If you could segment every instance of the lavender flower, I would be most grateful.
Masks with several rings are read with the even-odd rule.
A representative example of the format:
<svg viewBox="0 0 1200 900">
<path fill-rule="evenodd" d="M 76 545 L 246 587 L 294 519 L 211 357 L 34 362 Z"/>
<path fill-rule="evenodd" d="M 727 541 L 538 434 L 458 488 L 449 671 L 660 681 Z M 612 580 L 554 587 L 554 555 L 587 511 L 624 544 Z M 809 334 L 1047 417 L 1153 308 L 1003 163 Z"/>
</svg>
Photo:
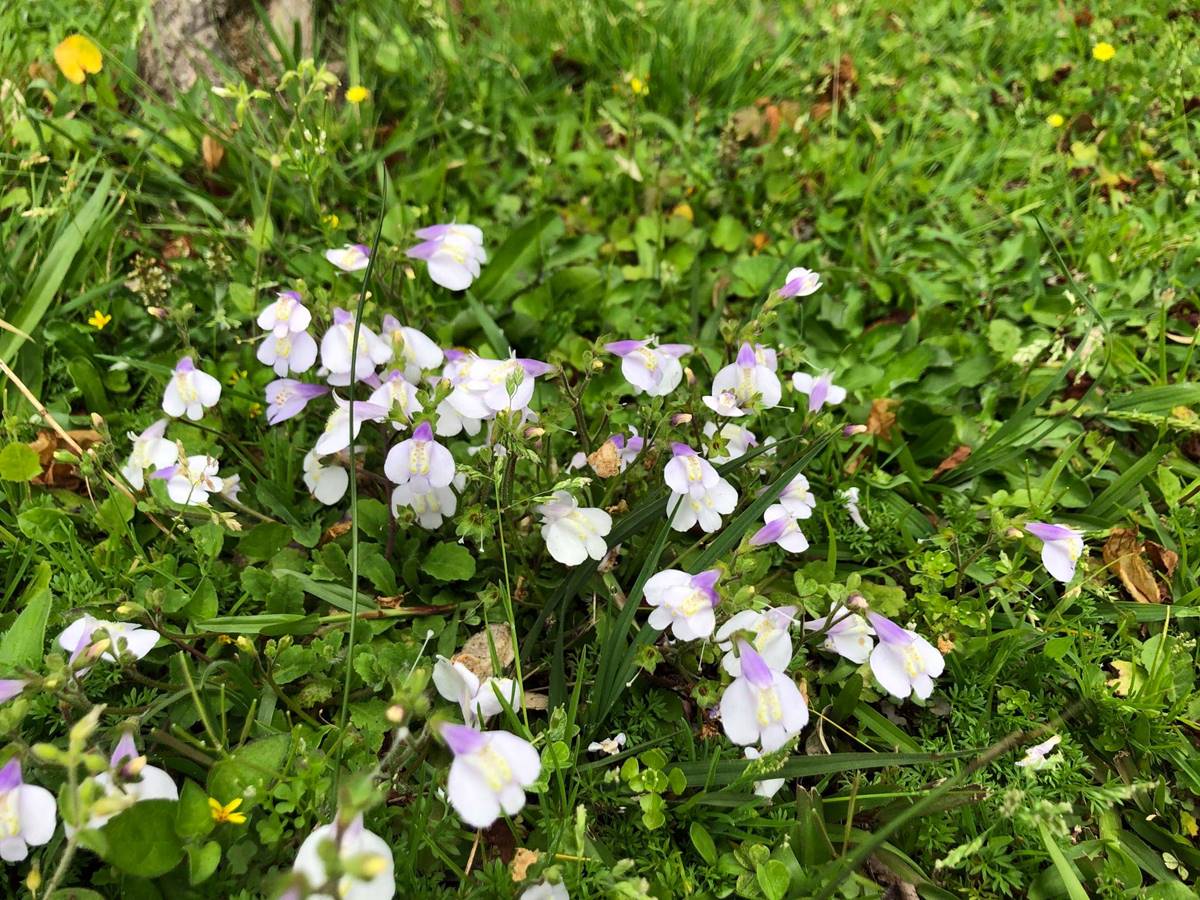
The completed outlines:
<svg viewBox="0 0 1200 900">
<path fill-rule="evenodd" d="M 196 422 L 202 418 L 204 409 L 214 407 L 219 401 L 222 389 L 219 380 L 197 368 L 190 357 L 185 357 L 179 360 L 164 392 L 162 408 L 169 416 L 177 418 L 186 414 L 187 418 Z"/>
<path fill-rule="evenodd" d="M 336 267 L 347 272 L 355 272 L 365 269 L 369 264 L 371 251 L 369 246 L 361 244 L 347 244 L 340 248 L 329 249 L 325 251 L 325 258 Z"/>
<path fill-rule="evenodd" d="M 703 398 L 704 403 L 718 413 L 727 416 L 741 416 L 746 414 L 748 407 L 756 402 L 765 410 L 779 405 L 782 395 L 782 389 L 778 378 L 771 368 L 759 362 L 753 346 L 743 342 L 735 362 L 722 368 L 713 379 L 712 395 Z"/>
<path fill-rule="evenodd" d="M 808 549 L 809 545 L 807 539 L 799 527 L 798 520 L 788 513 L 787 509 L 782 504 L 773 504 L 764 511 L 764 525 L 750 539 L 750 545 L 759 546 L 775 543 L 788 552 L 801 553 Z"/>
<path fill-rule="evenodd" d="M 301 413 L 312 399 L 330 393 L 331 389 L 327 386 L 311 384 L 287 378 L 282 378 L 271 382 L 265 388 L 265 398 L 268 404 L 266 411 L 267 422 L 271 425 L 277 425 Z"/>
<path fill-rule="evenodd" d="M 783 298 L 810 296 L 822 287 L 820 274 L 803 267 L 792 268 L 787 274 L 784 286 L 779 289 L 779 296 Z"/>
<path fill-rule="evenodd" d="M 0 769 L 0 837 L 0 858 L 7 862 L 19 862 L 28 857 L 28 846 L 40 846 L 48 843 L 55 830 L 57 822 L 57 810 L 54 796 L 43 787 L 23 783 L 20 761 L 14 757 Z"/>
<path fill-rule="evenodd" d="M 808 409 L 810 413 L 817 413 L 827 404 L 839 404 L 846 399 L 846 390 L 833 383 L 832 374 L 826 370 L 815 377 L 809 374 L 797 372 L 792 377 L 793 387 L 799 392 L 808 395 Z"/>
<path fill-rule="evenodd" d="M 795 683 L 784 673 L 772 670 L 747 642 L 738 640 L 741 674 L 725 689 L 720 702 L 722 724 L 727 737 L 737 745 L 760 743 L 763 750 L 768 752 L 778 749 L 791 737 L 799 733 L 808 722 L 807 704 Z"/>
<path fill-rule="evenodd" d="M 741 674 L 741 662 L 734 648 L 733 640 L 736 635 L 747 632 L 751 633 L 750 641 L 754 649 L 772 670 L 782 672 L 786 670 L 791 661 L 793 652 L 790 631 L 797 610 L 796 606 L 785 606 L 773 609 L 758 610 L 744 610 L 729 618 L 718 630 L 715 637 L 719 648 L 723 651 L 722 666 L 724 670 L 735 677 Z"/>
<path fill-rule="evenodd" d="M 924 701 L 933 691 L 933 680 L 944 671 L 944 660 L 940 652 L 924 638 L 912 631 L 904 629 L 884 616 L 869 611 L 867 617 L 880 641 L 870 655 L 871 670 L 882 687 L 893 697 L 904 699 L 913 694 Z"/>
<path fill-rule="evenodd" d="M 456 470 L 451 452 L 435 440 L 430 425 L 426 422 L 417 427 L 410 438 L 392 447 L 385 460 L 384 471 L 388 478 L 396 484 L 407 487 L 415 494 L 425 494 L 437 488 L 444 488 L 450 485 L 454 478 Z"/>
<path fill-rule="evenodd" d="M 1032 522 L 1025 525 L 1025 530 L 1043 541 L 1041 557 L 1043 564 L 1051 576 L 1062 583 L 1069 583 L 1074 577 L 1078 561 L 1083 554 L 1084 548 L 1082 533 L 1065 525 Z"/>
<path fill-rule="evenodd" d="M 426 260 L 430 277 L 435 283 L 449 290 L 457 291 L 466 290 L 479 275 L 481 265 L 487 261 L 487 255 L 483 247 L 483 235 L 481 229 L 473 225 L 452 223 L 435 225 L 417 230 L 415 235 L 423 240 L 406 251 L 408 258 Z"/>
<path fill-rule="evenodd" d="M 133 442 L 131 453 L 121 470 L 126 479 L 135 490 L 142 490 L 145 484 L 144 474 L 146 469 L 160 469 L 171 465 L 177 461 L 179 456 L 179 446 L 163 437 L 169 420 L 159 419 L 139 434 L 129 432 L 128 436 Z"/>
<path fill-rule="evenodd" d="M 635 394 L 646 393 L 651 396 L 665 396 L 674 391 L 682 379 L 682 367 L 678 359 L 692 351 L 692 346 L 684 344 L 657 344 L 656 337 L 642 340 L 624 340 L 606 344 L 604 348 L 622 358 L 622 372 L 626 380 L 634 389 Z"/>
<path fill-rule="evenodd" d="M 648 618 L 650 626 L 661 631 L 670 628 L 676 639 L 686 641 L 706 638 L 711 635 L 715 626 L 715 609 L 720 599 L 715 587 L 721 573 L 719 569 L 710 569 L 694 575 L 675 569 L 668 569 L 653 575 L 644 586 L 645 600 L 653 609 Z"/>
<path fill-rule="evenodd" d="M 472 828 L 487 828 L 498 818 L 502 810 L 509 815 L 516 815 L 525 805 L 525 789 L 536 782 L 542 772 L 538 753 L 528 741 L 506 731 L 482 732 L 464 725 L 442 724 L 441 733 L 454 756 L 447 783 L 447 793 L 450 803 L 463 821 Z"/>
<path fill-rule="evenodd" d="M 732 512 L 738 501 L 737 492 L 729 482 L 718 474 L 713 466 L 685 444 L 677 443 L 672 445 L 673 458 L 665 465 L 664 476 L 667 485 L 671 490 L 666 506 L 669 516 L 673 509 L 672 528 L 685 532 L 698 522 L 703 531 L 710 533 L 720 528 L 722 515 Z"/>
<path fill-rule="evenodd" d="M 831 651 L 856 664 L 861 664 L 868 659 L 874 646 L 872 638 L 875 632 L 871 625 L 861 616 L 835 603 L 831 607 L 829 614 L 805 622 L 803 626 L 806 630 L 817 631 L 825 629 L 823 645 L 824 649 Z"/>
<path fill-rule="evenodd" d="M 612 517 L 600 508 L 581 508 L 576 500 L 567 491 L 556 491 L 551 501 L 537 507 L 537 512 L 542 518 L 541 532 L 548 550 L 553 558 L 564 565 L 575 566 L 584 562 L 589 557 L 598 561 L 603 559 L 608 549 L 604 538 L 612 529 Z"/>
</svg>

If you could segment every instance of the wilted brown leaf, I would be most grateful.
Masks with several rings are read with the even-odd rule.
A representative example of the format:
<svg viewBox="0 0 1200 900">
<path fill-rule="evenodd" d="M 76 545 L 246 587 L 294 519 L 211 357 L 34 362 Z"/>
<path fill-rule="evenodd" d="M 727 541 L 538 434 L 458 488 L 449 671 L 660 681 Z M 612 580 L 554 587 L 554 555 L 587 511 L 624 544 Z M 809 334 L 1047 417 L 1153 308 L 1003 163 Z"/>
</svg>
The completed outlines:
<svg viewBox="0 0 1200 900">
<path fill-rule="evenodd" d="M 619 465 L 620 461 L 618 449 L 611 440 L 606 440 L 599 448 L 587 457 L 588 463 L 598 477 L 605 479 L 610 478 L 619 473 Z"/>
<path fill-rule="evenodd" d="M 511 863 L 511 874 L 514 882 L 519 882 L 525 880 L 529 868 L 538 862 L 540 855 L 537 851 L 521 847 L 517 847 Z"/>
<path fill-rule="evenodd" d="M 873 400 L 866 424 L 867 433 L 877 436 L 886 441 L 891 441 L 891 431 L 896 421 L 895 409 L 899 407 L 899 401 L 888 398 L 878 398 Z"/>
<path fill-rule="evenodd" d="M 1154 542 L 1147 541 L 1143 544 L 1143 549 L 1156 571 L 1162 574 L 1164 581 L 1170 581 L 1179 561 L 1179 554 Z"/>
<path fill-rule="evenodd" d="M 164 260 L 171 260 L 190 257 L 192 250 L 191 242 L 189 237 L 185 235 L 180 236 L 167 242 L 163 247 L 162 256 Z"/>
<path fill-rule="evenodd" d="M 210 172 L 215 171 L 220 165 L 223 159 L 225 152 L 224 146 L 210 135 L 204 135 L 202 139 L 202 154 L 205 168 Z"/>
<path fill-rule="evenodd" d="M 321 535 L 318 542 L 318 546 L 323 546 L 331 541 L 336 539 L 349 532 L 351 528 L 351 522 L 348 520 L 344 520 L 335 523 L 326 529 Z"/>
<path fill-rule="evenodd" d="M 971 452 L 971 448 L 967 445 L 959 445 L 952 453 L 940 462 L 933 472 L 930 478 L 936 478 L 944 472 L 953 470 L 963 463 L 969 456 Z"/>
<path fill-rule="evenodd" d="M 31 481 L 36 485 L 76 491 L 84 484 L 79 468 L 75 463 L 55 461 L 55 453 L 61 449 L 74 453 L 74 448 L 58 434 L 49 430 L 41 430 L 34 441 L 28 446 L 37 453 L 43 471 Z M 79 447 L 85 451 L 102 440 L 102 436 L 92 429 L 67 430 L 66 435 Z"/>
<path fill-rule="evenodd" d="M 734 112 L 732 118 L 732 124 L 735 136 L 738 141 L 743 143 L 752 140 L 756 140 L 761 136 L 765 123 L 765 118 L 762 112 L 755 106 L 748 106 Z"/>
<path fill-rule="evenodd" d="M 1136 532 L 1128 529 L 1114 528 L 1103 548 L 1103 557 L 1107 566 L 1116 572 L 1129 595 L 1137 602 L 1148 603 L 1158 603 L 1162 600 L 1158 585 L 1143 555 L 1141 545 L 1137 538 Z"/>
</svg>

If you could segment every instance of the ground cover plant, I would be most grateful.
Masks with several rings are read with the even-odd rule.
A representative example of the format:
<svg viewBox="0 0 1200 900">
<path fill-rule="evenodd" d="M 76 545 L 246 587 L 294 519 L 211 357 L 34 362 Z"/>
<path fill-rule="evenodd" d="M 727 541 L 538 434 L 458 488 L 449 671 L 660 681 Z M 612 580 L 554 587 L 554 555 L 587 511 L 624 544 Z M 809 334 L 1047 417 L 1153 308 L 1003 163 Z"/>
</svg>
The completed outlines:
<svg viewBox="0 0 1200 900">
<path fill-rule="evenodd" d="M 1200 868 L 1196 578 L 1200 384 L 1195 381 L 1198 16 L 1184 4 L 931 3 L 351 2 L 319 7 L 312 45 L 264 26 L 257 68 L 161 98 L 140 80 L 135 46 L 148 25 L 141 3 L 14 4 L 0 10 L 0 358 L 4 395 L 0 520 L 0 852 L 12 897 L 1192 897 Z"/>
</svg>

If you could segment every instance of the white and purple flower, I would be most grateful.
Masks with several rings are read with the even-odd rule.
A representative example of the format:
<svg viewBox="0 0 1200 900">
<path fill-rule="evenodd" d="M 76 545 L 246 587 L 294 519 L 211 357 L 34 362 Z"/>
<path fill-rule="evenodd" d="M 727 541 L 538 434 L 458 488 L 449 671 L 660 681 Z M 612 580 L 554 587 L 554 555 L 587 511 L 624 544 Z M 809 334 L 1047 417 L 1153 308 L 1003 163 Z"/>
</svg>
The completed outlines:
<svg viewBox="0 0 1200 900">
<path fill-rule="evenodd" d="M 380 384 L 369 397 L 368 402 L 387 411 L 394 429 L 403 430 L 414 416 L 422 412 L 424 408 L 417 398 L 417 389 L 399 369 L 392 369 L 381 378 Z"/>
<path fill-rule="evenodd" d="M 480 273 L 481 265 L 487 261 L 487 255 L 484 249 L 482 230 L 473 225 L 449 223 L 431 226 L 417 230 L 415 235 L 423 241 L 405 251 L 409 258 L 425 260 L 430 277 L 435 283 L 449 290 L 457 291 L 466 290 Z"/>
<path fill-rule="evenodd" d="M 612 529 L 612 517 L 600 508 L 581 508 L 573 496 L 565 491 L 556 491 L 550 501 L 537 507 L 537 512 L 542 518 L 542 536 L 551 555 L 555 560 L 565 565 L 574 566 L 581 564 L 588 558 L 598 561 L 603 559 L 608 549 L 604 539 Z"/>
<path fill-rule="evenodd" d="M 257 319 L 258 326 L 278 337 L 303 332 L 308 328 L 312 318 L 311 313 L 303 304 L 300 294 L 290 289 L 277 293 L 277 299 L 262 310 Z"/>
<path fill-rule="evenodd" d="M 349 448 L 352 440 L 357 440 L 364 422 L 369 421 L 385 421 L 388 412 L 386 408 L 367 401 L 347 401 L 334 394 L 336 407 L 328 418 L 322 433 L 318 438 L 313 448 L 318 456 L 327 456 Z"/>
<path fill-rule="evenodd" d="M 642 340 L 623 340 L 606 344 L 604 348 L 622 358 L 621 368 L 626 381 L 633 387 L 635 394 L 646 393 L 651 396 L 665 396 L 674 391 L 682 379 L 683 371 L 679 359 L 693 350 L 692 346 L 684 344 L 657 344 L 656 337 Z"/>
<path fill-rule="evenodd" d="M 1060 735 L 1055 734 L 1045 741 L 1036 745 L 1027 748 L 1024 757 L 1014 764 L 1018 767 L 1028 769 L 1032 771 L 1036 771 L 1051 765 L 1059 759 L 1055 758 L 1048 758 L 1054 749 L 1060 744 L 1062 739 Z"/>
<path fill-rule="evenodd" d="M 827 404 L 839 404 L 845 400 L 847 395 L 845 389 L 833 383 L 832 373 L 825 371 L 816 376 L 799 372 L 793 374 L 792 383 L 795 390 L 808 396 L 808 411 L 812 413 L 818 412 Z"/>
<path fill-rule="evenodd" d="M 333 248 L 326 250 L 324 255 L 328 262 L 340 269 L 347 272 L 355 272 L 365 269 L 370 264 L 371 250 L 369 246 L 361 244 L 347 244 L 340 248 Z"/>
<path fill-rule="evenodd" d="M 720 598 L 715 586 L 721 574 L 719 569 L 710 569 L 694 575 L 675 569 L 667 569 L 650 577 L 643 588 L 646 601 L 653 609 L 648 618 L 649 625 L 661 631 L 669 627 L 676 639 L 686 641 L 709 638 L 715 626 L 715 610 Z"/>
<path fill-rule="evenodd" d="M 785 283 L 779 290 L 779 296 L 783 298 L 804 297 L 811 295 L 821 288 L 822 284 L 819 274 L 806 268 L 797 267 L 790 270 L 785 277 Z"/>
<path fill-rule="evenodd" d="M 327 380 L 330 385 L 343 386 L 367 378 L 374 374 L 376 366 L 387 362 L 393 356 L 390 345 L 364 325 L 360 325 L 357 351 L 352 365 L 351 355 L 354 335 L 354 315 L 341 307 L 333 309 L 333 321 L 320 342 L 320 357 L 323 366 L 328 373 Z"/>
<path fill-rule="evenodd" d="M 743 746 L 759 743 L 765 752 L 775 751 L 805 727 L 809 718 L 807 705 L 798 687 L 786 674 L 771 669 L 758 653 L 744 640 L 738 640 L 741 672 L 725 690 L 720 701 L 720 713 L 725 734 L 732 742 Z"/>
<path fill-rule="evenodd" d="M 69 653 L 72 662 L 102 640 L 108 640 L 104 649 L 99 658 L 116 664 L 124 653 L 139 661 L 152 650 L 159 640 L 158 632 L 129 623 L 100 620 L 85 614 L 68 626 L 58 637 L 57 641 L 60 647 Z"/>
<path fill-rule="evenodd" d="M 803 475 L 796 475 L 775 501 L 786 510 L 788 514 L 798 519 L 806 519 L 811 517 L 815 508 L 816 501 L 810 490 L 810 485 L 807 478 Z"/>
<path fill-rule="evenodd" d="M 725 671 L 735 677 L 741 674 L 741 662 L 734 648 L 733 639 L 740 633 L 749 633 L 749 639 L 754 649 L 772 670 L 782 672 L 786 670 L 791 661 L 793 651 L 790 632 L 797 609 L 794 605 L 758 611 L 754 610 L 744 610 L 729 618 L 718 630 L 715 637 L 719 648 L 723 651 L 722 666 Z"/>
<path fill-rule="evenodd" d="M 722 515 L 731 513 L 737 505 L 738 495 L 732 485 L 718 474 L 712 464 L 698 455 L 694 449 L 682 443 L 673 443 L 672 449 L 673 456 L 664 469 L 664 478 L 671 491 L 666 504 L 667 514 L 672 515 L 672 529 L 685 532 L 698 523 L 704 532 L 710 533 L 720 528 Z"/>
<path fill-rule="evenodd" d="M 842 498 L 844 506 L 850 518 L 859 529 L 865 531 L 869 531 L 869 527 L 862 516 L 859 506 L 860 498 L 860 492 L 858 487 L 851 487 L 839 492 L 840 497 Z"/>
<path fill-rule="evenodd" d="M 798 520 L 781 504 L 770 505 L 764 512 L 764 525 L 750 539 L 750 545 L 759 546 L 774 543 L 790 553 L 801 553 L 808 549 L 809 543 L 799 526 Z"/>
<path fill-rule="evenodd" d="M 326 464 L 321 461 L 320 456 L 315 449 L 308 451 L 303 460 L 303 480 L 311 495 L 324 505 L 333 505 L 339 502 L 345 494 L 349 486 L 349 475 L 346 468 L 339 464 Z"/>
<path fill-rule="evenodd" d="M 282 378 L 270 382 L 265 388 L 265 398 L 268 404 L 266 411 L 266 421 L 273 426 L 279 424 L 301 413 L 312 399 L 330 393 L 331 387 L 307 383 L 292 379 Z"/>
<path fill-rule="evenodd" d="M 712 455 L 708 458 L 716 465 L 722 465 L 740 457 L 758 444 L 757 438 L 753 432 L 746 428 L 731 422 L 721 427 L 719 433 L 725 443 L 723 452 L 719 455 Z M 705 436 L 711 438 L 718 433 L 716 424 L 712 422 L 707 422 L 703 430 Z"/>
<path fill-rule="evenodd" d="M 145 485 L 145 469 L 157 470 L 171 465 L 179 459 L 178 445 L 164 437 L 168 421 L 160 418 L 139 434 L 129 432 L 128 436 L 133 442 L 131 454 L 120 471 L 135 490 L 141 490 Z"/>
<path fill-rule="evenodd" d="M 212 376 L 198 369 L 190 357 L 183 357 L 178 362 L 164 392 L 162 408 L 169 416 L 177 418 L 184 415 L 193 422 L 203 418 L 204 410 L 215 406 L 219 401 L 222 390 L 220 382 Z"/>
<path fill-rule="evenodd" d="M 414 383 L 419 381 L 423 372 L 434 369 L 443 364 L 445 354 L 435 342 L 418 329 L 402 325 L 396 318 L 389 314 L 383 317 L 380 336 L 392 349 L 391 362 L 395 365 L 401 367 L 407 380 Z"/>
<path fill-rule="evenodd" d="M 806 630 L 819 632 L 824 630 L 822 647 L 856 664 L 864 663 L 870 657 L 874 644 L 872 637 L 875 633 L 871 625 L 861 616 L 843 606 L 833 603 L 828 615 L 806 621 L 803 626 Z"/>
<path fill-rule="evenodd" d="M 331 846 L 343 872 L 337 880 L 336 895 L 341 900 L 391 900 L 395 893 L 395 866 L 391 848 L 384 839 L 365 828 L 361 812 L 343 827 L 337 822 L 318 827 L 303 841 L 297 852 L 292 871 L 304 877 L 308 890 L 304 895 L 311 900 L 333 900 L 330 895 L 319 892 L 330 881 L 331 875 L 327 868 L 322 846 Z"/>
<path fill-rule="evenodd" d="M 496 820 L 502 811 L 508 815 L 515 815 L 526 805 L 525 789 L 536 782 L 541 772 L 540 758 L 535 748 L 527 741 L 506 731 L 482 732 L 465 725 L 442 724 L 441 734 L 454 756 L 447 783 L 447 795 L 451 805 L 466 824 L 474 828 L 486 828 Z"/>
<path fill-rule="evenodd" d="M 942 654 L 924 638 L 912 631 L 904 629 L 886 617 L 869 611 L 867 617 L 879 641 L 870 656 L 870 668 L 881 686 L 892 696 L 902 700 L 913 694 L 924 701 L 932 694 L 934 680 L 944 671 L 944 660 Z"/>
<path fill-rule="evenodd" d="M 256 354 L 258 361 L 266 366 L 272 367 L 276 375 L 282 377 L 292 373 L 302 373 L 310 370 L 316 361 L 318 350 L 315 340 L 305 331 L 300 332 L 270 333 L 260 342 Z"/>
<path fill-rule="evenodd" d="M 22 861 L 27 857 L 29 846 L 40 846 L 49 842 L 57 826 L 57 809 L 54 797 L 46 788 L 23 783 L 20 760 L 12 758 L 0 770 L 0 858 L 9 863 Z"/>
<path fill-rule="evenodd" d="M 722 368 L 714 378 L 711 396 L 703 397 L 703 402 L 721 416 L 744 416 L 755 402 L 764 410 L 778 406 L 782 396 L 782 387 L 774 371 L 768 366 L 760 362 L 752 345 L 747 342 L 742 344 L 735 362 Z"/>
<path fill-rule="evenodd" d="M 414 494 L 426 494 L 438 488 L 447 488 L 452 482 L 457 471 L 451 452 L 435 440 L 429 422 L 424 422 L 414 430 L 412 437 L 392 447 L 385 460 L 384 472 L 393 483 L 406 487 Z"/>
<path fill-rule="evenodd" d="M 146 758 L 140 755 L 132 734 L 125 732 L 119 740 L 110 758 L 109 769 L 96 775 L 93 780 L 101 787 L 105 798 L 104 811 L 93 812 L 83 827 L 90 829 L 100 828 L 110 819 L 129 806 L 141 801 L 158 799 L 179 800 L 178 786 L 164 769 L 146 764 Z M 70 825 L 65 823 L 65 831 L 69 837 L 75 829 Z"/>
<path fill-rule="evenodd" d="M 225 481 L 218 475 L 219 461 L 212 456 L 201 454 L 180 457 L 177 463 L 153 472 L 151 478 L 165 480 L 168 495 L 173 502 L 188 506 L 200 506 L 207 505 L 211 494 L 221 494 Z"/>
<path fill-rule="evenodd" d="M 432 679 L 439 693 L 444 699 L 459 704 L 465 722 L 472 727 L 500 713 L 504 707 L 501 698 L 514 710 L 520 706 L 522 694 L 520 686 L 512 679 L 491 677 L 482 680 L 463 664 L 439 656 L 433 668 Z"/>
<path fill-rule="evenodd" d="M 1025 530 L 1043 542 L 1041 557 L 1044 566 L 1051 576 L 1062 583 L 1069 583 L 1074 577 L 1078 562 L 1084 552 L 1084 545 L 1082 533 L 1065 525 L 1031 522 L 1025 526 Z"/>
</svg>

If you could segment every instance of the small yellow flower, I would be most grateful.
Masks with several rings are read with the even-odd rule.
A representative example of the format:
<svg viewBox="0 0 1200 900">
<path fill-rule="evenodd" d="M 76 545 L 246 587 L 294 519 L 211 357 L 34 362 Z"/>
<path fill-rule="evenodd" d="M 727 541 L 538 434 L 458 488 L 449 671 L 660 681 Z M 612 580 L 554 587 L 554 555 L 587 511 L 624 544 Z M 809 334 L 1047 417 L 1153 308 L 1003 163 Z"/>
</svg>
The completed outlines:
<svg viewBox="0 0 1200 900">
<path fill-rule="evenodd" d="M 87 38 L 78 34 L 73 34 L 64 39 L 54 50 L 55 61 L 65 77 L 74 84 L 83 84 L 87 74 L 97 74 L 102 68 L 103 63 L 101 53 L 97 46 Z"/>
<path fill-rule="evenodd" d="M 1060 113 L 1053 113 L 1048 115 L 1045 121 L 1052 128 L 1061 128 L 1065 123 L 1065 119 Z"/>
<path fill-rule="evenodd" d="M 1092 57 L 1098 61 L 1107 62 L 1114 58 L 1116 54 L 1116 48 L 1111 44 L 1107 42 L 1099 42 L 1092 49 Z"/>
<path fill-rule="evenodd" d="M 689 222 L 694 222 L 694 213 L 690 205 L 686 203 L 679 203 L 672 210 L 671 215 L 680 217 L 685 219 Z"/>
<path fill-rule="evenodd" d="M 637 76 L 631 76 L 629 83 L 632 93 L 636 96 L 646 96 L 649 92 L 649 88 L 647 82 Z"/>
<path fill-rule="evenodd" d="M 247 820 L 246 814 L 235 812 L 243 802 L 242 798 L 236 798 L 223 806 L 216 798 L 209 797 L 208 802 L 212 818 L 217 824 L 228 823 L 237 825 L 244 824 Z"/>
<path fill-rule="evenodd" d="M 340 219 L 336 213 L 330 213 L 322 216 L 321 222 L 331 229 L 337 229 L 340 223 Z"/>
<path fill-rule="evenodd" d="M 252 402 L 249 407 L 248 411 L 251 418 L 256 418 L 262 414 L 263 408 L 258 402 Z"/>
<path fill-rule="evenodd" d="M 345 93 L 346 102 L 357 105 L 369 99 L 371 91 L 362 85 L 353 85 Z"/>
<path fill-rule="evenodd" d="M 105 326 L 111 322 L 112 316 L 104 313 L 97 308 L 87 320 L 87 323 L 98 330 L 103 330 Z"/>
<path fill-rule="evenodd" d="M 248 372 L 245 370 L 237 371 L 239 370 L 233 370 L 227 379 L 228 384 L 234 386 L 241 380 L 248 377 Z"/>
</svg>

